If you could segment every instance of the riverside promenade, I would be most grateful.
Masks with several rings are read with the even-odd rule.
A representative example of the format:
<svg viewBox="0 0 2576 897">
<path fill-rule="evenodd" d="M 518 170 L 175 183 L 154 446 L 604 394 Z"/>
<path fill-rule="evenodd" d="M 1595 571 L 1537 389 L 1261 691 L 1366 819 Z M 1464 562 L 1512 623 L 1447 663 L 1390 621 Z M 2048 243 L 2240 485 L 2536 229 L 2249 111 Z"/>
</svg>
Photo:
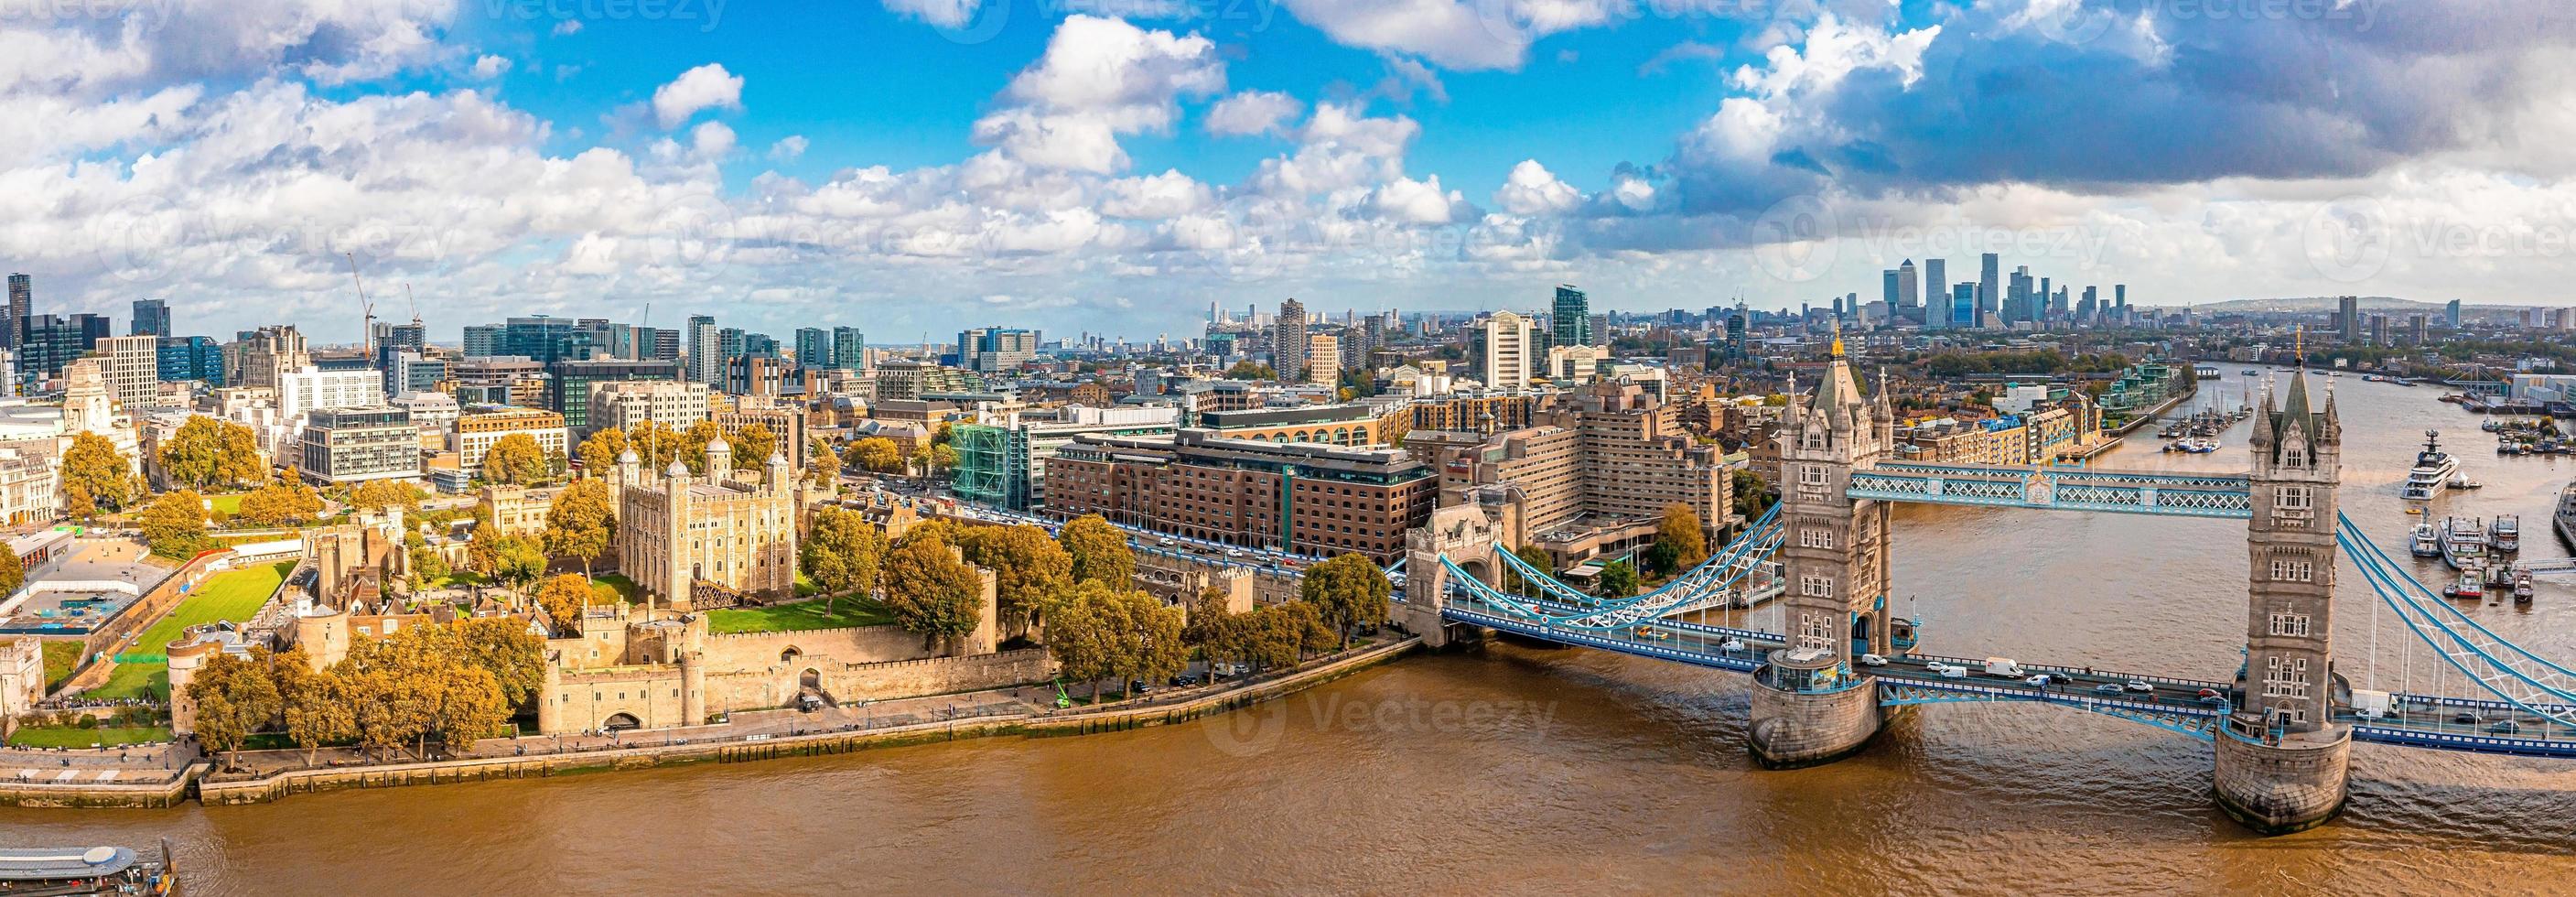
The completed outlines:
<svg viewBox="0 0 2576 897">
<path fill-rule="evenodd" d="M 479 740 L 468 753 L 374 763 L 352 749 L 245 751 L 226 758 L 226 769 L 182 747 L 149 757 L 110 750 L 42 752 L 59 768 L 77 768 L 82 774 L 66 778 L 42 773 L 15 780 L 0 774 L 0 805 L 39 807 L 170 807 L 192 799 L 210 805 L 268 802 L 298 793 L 423 785 L 845 753 L 863 749 L 997 736 L 1044 736 L 1107 733 L 1177 723 L 1282 697 L 1398 658 L 1420 646 L 1420 638 L 1390 638 L 1310 661 L 1300 667 L 1217 686 L 1173 689 L 1121 704 L 1056 709 L 1050 685 L 840 706 L 807 714 L 785 709 L 738 712 L 716 725 L 595 735 L 502 737 Z M 179 770 L 168 767 L 180 756 L 189 759 Z"/>
</svg>

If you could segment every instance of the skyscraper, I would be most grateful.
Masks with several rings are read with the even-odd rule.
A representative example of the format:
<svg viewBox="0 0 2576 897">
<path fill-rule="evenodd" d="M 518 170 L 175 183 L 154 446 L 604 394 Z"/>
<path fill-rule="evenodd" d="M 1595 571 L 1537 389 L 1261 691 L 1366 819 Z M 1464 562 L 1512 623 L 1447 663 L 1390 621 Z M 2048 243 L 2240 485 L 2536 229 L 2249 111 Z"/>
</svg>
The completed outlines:
<svg viewBox="0 0 2576 897">
<path fill-rule="evenodd" d="M 857 370 L 865 367 L 864 344 L 863 334 L 858 328 L 842 326 L 833 328 L 832 335 L 831 367 L 844 369 Z"/>
<path fill-rule="evenodd" d="M 4 327 L 0 327 L 0 345 L 12 350 L 22 349 L 23 331 L 27 320 L 32 313 L 32 289 L 30 276 L 23 273 L 12 273 L 7 279 L 8 289 L 7 320 Z M 22 358 L 19 363 L 23 371 L 25 364 Z"/>
<path fill-rule="evenodd" d="M 1952 287 L 1952 296 L 1949 303 L 1952 326 L 1967 327 L 1982 327 L 1980 304 L 1981 289 L 1977 283 L 1962 281 Z"/>
<path fill-rule="evenodd" d="M 1537 367 L 1535 327 L 1528 319 L 1509 311 L 1499 311 L 1488 317 L 1483 323 L 1481 376 L 1487 386 L 1499 389 L 1524 389 L 1528 387 Z"/>
<path fill-rule="evenodd" d="M 707 315 L 694 315 L 689 318 L 685 333 L 686 345 L 686 377 L 687 381 L 715 385 L 721 381 L 724 371 L 724 359 L 720 350 L 720 328 L 716 325 L 714 317 Z"/>
<path fill-rule="evenodd" d="M 1921 293 L 1918 271 L 1914 262 L 1910 258 L 1903 261 L 1897 269 L 1897 298 L 1890 303 L 1891 316 L 1900 316 L 1899 311 L 1910 311 L 1921 306 Z"/>
<path fill-rule="evenodd" d="M 831 351 L 830 332 L 820 328 L 806 327 L 796 329 L 793 334 L 796 360 L 801 367 L 820 369 L 831 366 Z"/>
<path fill-rule="evenodd" d="M 1901 300 L 1900 295 L 1900 274 L 1898 269 L 1882 269 L 1882 304 L 1892 309 L 1897 308 Z"/>
<path fill-rule="evenodd" d="M 172 336 L 168 307 L 165 302 L 159 299 L 142 299 L 133 301 L 129 335 Z"/>
<path fill-rule="evenodd" d="M 2446 324 L 2449 328 L 2458 329 L 2461 325 L 2461 300 L 2454 299 L 2447 302 L 2444 315 Z"/>
<path fill-rule="evenodd" d="M 1923 294 L 1928 307 L 1925 313 L 1925 322 L 1928 327 L 1951 326 L 1951 303 L 1952 293 L 1946 277 L 1946 259 L 1932 258 L 1925 261 L 1923 269 L 1925 288 Z"/>
<path fill-rule="evenodd" d="M 1979 283 L 1978 308 L 1980 313 L 1978 324 L 1983 325 L 1983 312 L 2002 312 L 2001 306 L 2003 284 L 2000 272 L 1999 254 L 1985 252 L 1981 257 L 1981 275 Z"/>
<path fill-rule="evenodd" d="M 1586 294 L 1571 285 L 1557 285 L 1552 308 L 1551 328 L 1552 344 L 1556 346 L 1589 346 L 1597 344 Z"/>
<path fill-rule="evenodd" d="M 1274 372 L 1279 381 L 1285 383 L 1303 383 L 1308 363 L 1307 354 L 1311 348 L 1307 338 L 1307 317 L 1305 307 L 1294 298 L 1282 301 L 1273 329 L 1272 350 Z"/>
<path fill-rule="evenodd" d="M 2338 298 L 2338 319 L 2341 341 L 2346 344 L 2353 344 L 2361 341 L 2364 326 L 2359 312 L 2358 297 L 2347 295 Z"/>
</svg>

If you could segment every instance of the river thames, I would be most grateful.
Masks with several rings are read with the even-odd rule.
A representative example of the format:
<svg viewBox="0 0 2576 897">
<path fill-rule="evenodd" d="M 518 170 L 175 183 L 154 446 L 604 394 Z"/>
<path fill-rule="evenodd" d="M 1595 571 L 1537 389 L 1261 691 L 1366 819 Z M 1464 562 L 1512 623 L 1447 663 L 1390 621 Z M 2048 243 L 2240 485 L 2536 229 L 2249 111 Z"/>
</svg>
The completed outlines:
<svg viewBox="0 0 2576 897">
<path fill-rule="evenodd" d="M 1745 753 L 1746 677 L 1599 652 L 1494 643 L 1464 652 L 1415 657 L 1273 703 L 1180 726 L 1072 739 L 968 741 L 801 760 L 291 797 L 274 805 L 169 810 L 0 810 L 0 844 L 149 843 L 171 835 L 191 894 L 747 894 L 983 892 L 1087 893 L 1680 891 L 1730 893 L 2566 893 L 2576 873 L 2576 764 L 2355 746 L 2349 807 L 2328 826 L 2279 839 L 2249 836 L 2213 807 L 2208 744 L 2141 725 L 2044 706 L 1958 705 L 1915 708 L 1854 759 L 1803 771 L 1761 772 Z M 1909 506 L 1897 512 L 1895 611 L 1923 617 L 1925 651 L 2210 678 L 2230 676 L 2243 646 L 2246 553 L 2243 522 Z M 2494 440 L 2430 387 L 2408 388 L 2336 379 L 2345 425 L 2343 508 L 2401 559 L 2408 525 L 2395 493 L 2427 428 L 2439 428 L 2483 489 L 2440 499 L 2435 512 L 2523 515 L 2526 559 L 2567 557 L 2548 516 L 2576 461 L 2494 456 Z M 2437 682 L 2428 649 L 2404 650 L 2394 621 L 2347 562 L 2335 622 L 2339 668 L 2358 688 L 2469 690 L 2457 675 Z M 2534 605 L 2460 605 L 2481 623 L 2553 659 L 2576 661 L 2576 576 L 2543 580 Z M 2094 462 L 2103 467 L 2243 471 L 2248 465 L 2242 424 L 2210 456 L 2160 454 L 2151 432 Z M 2232 363 L 2222 387 L 2231 406 L 2245 389 Z M 2428 585 L 2444 581 L 2438 561 L 2417 564 Z M 1776 612 L 1754 611 L 1750 621 L 1774 629 Z"/>
</svg>

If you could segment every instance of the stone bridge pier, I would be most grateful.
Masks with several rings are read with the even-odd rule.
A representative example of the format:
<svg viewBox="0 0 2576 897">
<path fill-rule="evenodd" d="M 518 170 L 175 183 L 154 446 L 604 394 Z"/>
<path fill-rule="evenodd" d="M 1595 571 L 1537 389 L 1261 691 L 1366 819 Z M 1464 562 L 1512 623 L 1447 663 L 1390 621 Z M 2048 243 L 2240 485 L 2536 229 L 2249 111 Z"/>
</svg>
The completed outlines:
<svg viewBox="0 0 2576 897">
<path fill-rule="evenodd" d="M 1437 508 L 1425 526 L 1407 531 L 1406 580 L 1401 604 L 1394 608 L 1395 623 L 1422 637 L 1426 646 L 1436 649 L 1472 635 L 1471 627 L 1446 621 L 1442 613 L 1451 579 L 1442 561 L 1444 555 L 1471 576 L 1486 583 L 1500 583 L 1497 526 L 1481 509 L 1471 503 Z"/>
</svg>

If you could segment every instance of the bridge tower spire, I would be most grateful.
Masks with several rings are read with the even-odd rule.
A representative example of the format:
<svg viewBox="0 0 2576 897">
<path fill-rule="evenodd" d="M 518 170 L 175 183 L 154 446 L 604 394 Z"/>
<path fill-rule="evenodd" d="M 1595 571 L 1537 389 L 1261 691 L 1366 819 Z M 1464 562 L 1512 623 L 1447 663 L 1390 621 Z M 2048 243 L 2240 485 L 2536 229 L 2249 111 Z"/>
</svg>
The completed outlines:
<svg viewBox="0 0 2576 897">
<path fill-rule="evenodd" d="M 2253 457 L 2249 534 L 2249 596 L 2246 662 L 2235 710 L 2216 739 L 2215 791 L 2223 808 L 2238 821 L 2268 834 L 2298 831 L 2324 822 L 2339 811 L 2346 798 L 2350 729 L 2330 716 L 2336 696 L 2349 688 L 2334 669 L 2331 639 L 2337 556 L 2334 538 L 2342 432 L 2330 391 L 2323 410 L 2312 410 L 2303 363 L 2293 373 L 2279 403 L 2268 393 L 2249 441 Z"/>
<path fill-rule="evenodd" d="M 1778 553 L 1784 579 L 1788 645 L 1773 652 L 1756 676 L 1748 742 L 1753 755 L 1766 767 L 1785 768 L 1830 762 L 1861 748 L 1877 733 L 1882 719 L 1874 687 L 1854 671 L 1857 654 L 1889 654 L 1890 630 L 1885 600 L 1890 504 L 1846 496 L 1852 471 L 1875 466 L 1888 447 L 1893 413 L 1882 381 L 1880 396 L 1865 401 L 1850 369 L 1837 332 L 1826 373 L 1810 398 L 1792 397 L 1776 439 L 1780 447 L 1782 543 Z"/>
</svg>

